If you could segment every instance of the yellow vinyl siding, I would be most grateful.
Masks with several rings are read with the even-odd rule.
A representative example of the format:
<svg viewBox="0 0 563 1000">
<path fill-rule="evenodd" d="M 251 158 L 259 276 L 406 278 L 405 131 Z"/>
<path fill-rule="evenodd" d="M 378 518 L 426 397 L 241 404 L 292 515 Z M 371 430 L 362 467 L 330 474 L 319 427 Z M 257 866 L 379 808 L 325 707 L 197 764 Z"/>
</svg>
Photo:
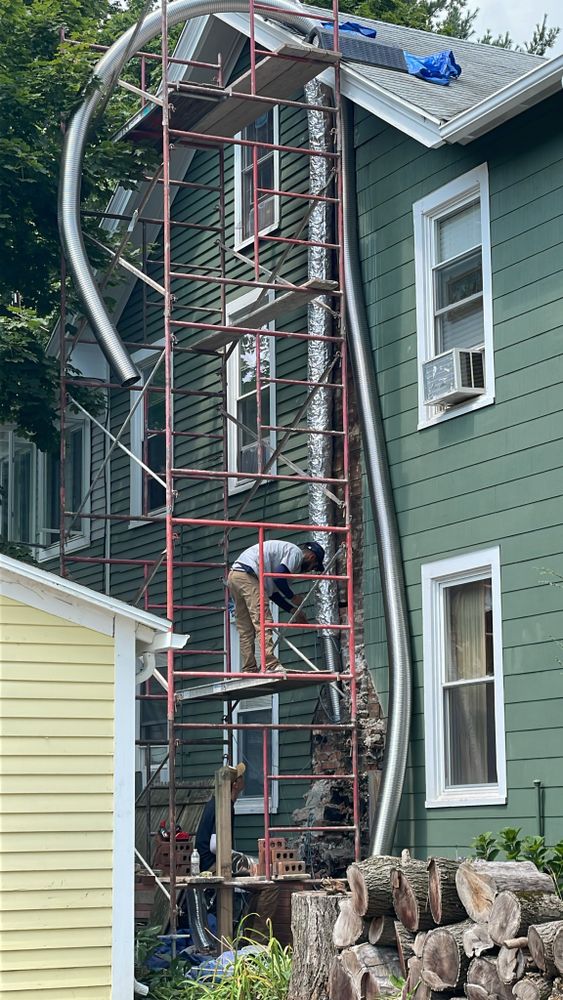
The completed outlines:
<svg viewBox="0 0 563 1000">
<path fill-rule="evenodd" d="M 2 639 L 0 670 L 0 780 L 2 811 L 0 818 L 0 918 L 2 933 L 0 964 L 0 1000 L 8 996 L 23 1000 L 38 996 L 60 1000 L 109 1000 L 111 989 L 112 866 L 113 862 L 114 638 L 0 596 Z"/>
</svg>

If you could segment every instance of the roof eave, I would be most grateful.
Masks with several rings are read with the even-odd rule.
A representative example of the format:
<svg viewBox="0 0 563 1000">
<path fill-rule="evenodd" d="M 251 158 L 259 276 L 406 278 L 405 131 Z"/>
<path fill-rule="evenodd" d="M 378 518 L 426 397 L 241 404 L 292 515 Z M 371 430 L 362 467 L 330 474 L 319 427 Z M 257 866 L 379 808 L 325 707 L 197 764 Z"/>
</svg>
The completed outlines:
<svg viewBox="0 0 563 1000">
<path fill-rule="evenodd" d="M 562 85 L 563 53 L 536 67 L 468 110 L 456 116 L 440 127 L 440 135 L 447 144 L 457 143 L 466 144 L 484 134 L 542 100 L 559 91 Z"/>
</svg>

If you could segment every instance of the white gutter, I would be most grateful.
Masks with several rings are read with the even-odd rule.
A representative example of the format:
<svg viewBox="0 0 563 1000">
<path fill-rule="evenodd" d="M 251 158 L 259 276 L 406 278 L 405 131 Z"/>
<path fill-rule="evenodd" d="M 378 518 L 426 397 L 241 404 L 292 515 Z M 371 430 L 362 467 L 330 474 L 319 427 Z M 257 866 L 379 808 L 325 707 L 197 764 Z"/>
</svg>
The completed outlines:
<svg viewBox="0 0 563 1000">
<path fill-rule="evenodd" d="M 554 57 L 541 64 L 466 111 L 454 117 L 439 129 L 444 142 L 465 144 L 561 89 L 561 79 L 563 72 L 563 54 Z"/>
</svg>

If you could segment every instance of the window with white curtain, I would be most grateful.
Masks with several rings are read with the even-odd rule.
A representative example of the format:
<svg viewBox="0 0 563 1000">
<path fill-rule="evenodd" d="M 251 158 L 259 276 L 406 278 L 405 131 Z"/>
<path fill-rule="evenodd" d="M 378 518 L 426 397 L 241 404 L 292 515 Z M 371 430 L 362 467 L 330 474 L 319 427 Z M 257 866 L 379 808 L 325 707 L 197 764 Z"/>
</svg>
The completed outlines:
<svg viewBox="0 0 563 1000">
<path fill-rule="evenodd" d="M 505 802 L 506 797 L 500 579 L 500 559 L 498 547 L 427 564 L 422 567 L 426 779 L 427 787 L 427 806 L 484 804 Z"/>
<path fill-rule="evenodd" d="M 24 544 L 32 544 L 35 540 L 35 496 L 36 448 L 30 441 L 18 436 L 15 430 L 3 427 L 0 431 L 0 537 L 5 541 Z"/>
<path fill-rule="evenodd" d="M 165 367 L 159 353 L 145 349 L 132 356 L 139 368 L 145 383 L 155 368 L 150 384 L 139 403 L 139 390 L 130 392 L 130 407 L 133 411 L 131 422 L 130 439 L 132 453 L 164 481 L 166 469 L 165 410 Z M 132 515 L 148 515 L 159 514 L 164 510 L 166 502 L 166 489 L 148 473 L 132 458 L 130 462 L 130 511 Z M 129 527 L 136 527 L 148 523 L 144 521 L 131 521 Z"/>
<path fill-rule="evenodd" d="M 65 550 L 72 551 L 90 543 L 90 519 L 75 516 L 78 511 L 90 512 L 90 501 L 87 495 L 90 483 L 91 464 L 90 423 L 82 417 L 67 415 L 65 426 L 65 450 L 64 473 L 65 509 L 70 512 L 65 518 Z M 39 453 L 38 492 L 38 523 L 40 543 L 44 546 L 39 553 L 39 559 L 49 559 L 58 555 L 60 534 L 60 463 L 59 453 Z"/>
<path fill-rule="evenodd" d="M 413 205 L 416 285 L 416 309 L 419 375 L 419 428 L 494 402 L 494 382 L 489 199 L 487 164 L 483 164 L 435 191 Z M 481 350 L 484 354 L 485 394 L 445 407 L 425 405 L 422 372 L 424 363 L 452 348 Z"/>
</svg>

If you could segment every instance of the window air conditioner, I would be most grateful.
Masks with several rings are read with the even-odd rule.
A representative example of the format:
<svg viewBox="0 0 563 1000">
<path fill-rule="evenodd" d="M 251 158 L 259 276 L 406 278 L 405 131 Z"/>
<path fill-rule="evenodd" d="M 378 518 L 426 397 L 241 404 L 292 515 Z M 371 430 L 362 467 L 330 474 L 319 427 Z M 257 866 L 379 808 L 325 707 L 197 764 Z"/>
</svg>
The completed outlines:
<svg viewBox="0 0 563 1000">
<path fill-rule="evenodd" d="M 467 350 L 453 348 L 423 363 L 424 404 L 429 405 L 450 405 L 483 394 L 485 390 L 484 373 L 484 355 L 482 350 Z"/>
</svg>

